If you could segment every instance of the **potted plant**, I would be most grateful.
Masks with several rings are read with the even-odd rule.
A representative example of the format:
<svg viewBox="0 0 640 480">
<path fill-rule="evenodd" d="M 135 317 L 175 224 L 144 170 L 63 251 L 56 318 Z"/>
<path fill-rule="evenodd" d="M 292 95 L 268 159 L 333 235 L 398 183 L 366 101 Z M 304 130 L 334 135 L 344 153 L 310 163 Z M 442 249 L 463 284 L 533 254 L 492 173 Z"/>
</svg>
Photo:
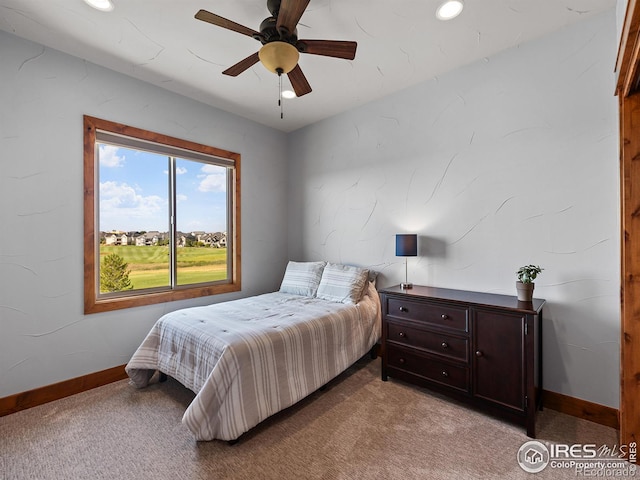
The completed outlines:
<svg viewBox="0 0 640 480">
<path fill-rule="evenodd" d="M 531 302 L 533 298 L 534 283 L 533 282 L 543 269 L 538 266 L 532 265 L 528 265 L 518 268 L 520 269 L 516 272 L 518 281 L 516 283 L 518 301 Z"/>
</svg>

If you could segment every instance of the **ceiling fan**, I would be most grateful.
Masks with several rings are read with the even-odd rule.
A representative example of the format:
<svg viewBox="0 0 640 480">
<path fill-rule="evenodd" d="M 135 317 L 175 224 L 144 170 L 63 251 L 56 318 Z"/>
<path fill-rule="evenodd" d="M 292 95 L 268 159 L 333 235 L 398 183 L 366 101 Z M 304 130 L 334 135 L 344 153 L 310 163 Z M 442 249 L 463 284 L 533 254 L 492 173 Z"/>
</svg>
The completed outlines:
<svg viewBox="0 0 640 480">
<path fill-rule="evenodd" d="M 357 43 L 352 41 L 318 40 L 298 40 L 296 26 L 311 0 L 267 0 L 267 8 L 272 16 L 263 20 L 260 26 L 260 31 L 256 31 L 215 14 L 201 9 L 196 13 L 195 18 L 251 37 L 259 41 L 263 44 L 260 50 L 221 72 L 226 75 L 236 76 L 248 69 L 259 61 L 269 70 L 280 75 L 286 73 L 297 96 L 300 97 L 311 92 L 312 90 L 298 63 L 299 53 L 304 53 L 353 60 L 356 52 Z"/>
</svg>

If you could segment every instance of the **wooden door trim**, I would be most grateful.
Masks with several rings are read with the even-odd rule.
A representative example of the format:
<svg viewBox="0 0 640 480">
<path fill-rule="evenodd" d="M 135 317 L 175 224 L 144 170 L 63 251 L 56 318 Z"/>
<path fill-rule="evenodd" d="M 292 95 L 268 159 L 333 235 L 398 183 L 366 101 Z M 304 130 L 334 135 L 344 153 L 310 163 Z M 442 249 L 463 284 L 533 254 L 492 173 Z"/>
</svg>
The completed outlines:
<svg viewBox="0 0 640 480">
<path fill-rule="evenodd" d="M 616 96 L 625 97 L 629 95 L 637 83 L 638 71 L 638 64 L 637 60 L 640 47 L 639 37 L 640 31 L 640 15 L 634 14 L 638 9 L 638 0 L 629 0 L 623 25 L 615 69 L 618 75 L 616 87 Z"/>
<path fill-rule="evenodd" d="M 640 94 L 638 90 L 638 80 L 640 61 L 640 1 L 629 0 L 625 17 L 616 67 L 618 77 L 616 92 L 619 98 L 620 142 L 621 248 L 621 324 L 620 357 L 620 403 L 619 412 L 620 434 L 620 444 L 628 445 L 632 442 L 637 442 L 640 435 L 640 405 L 637 401 L 640 396 L 640 187 L 640 114 Z"/>
<path fill-rule="evenodd" d="M 632 442 L 637 442 L 640 437 L 640 403 L 636 401 L 640 396 L 640 238 L 640 191 L 637 187 L 640 183 L 640 139 L 640 93 L 634 93 L 625 97 L 620 97 L 620 132 L 621 154 L 620 171 L 621 185 L 621 313 L 620 368 L 620 443 L 628 445 Z"/>
</svg>

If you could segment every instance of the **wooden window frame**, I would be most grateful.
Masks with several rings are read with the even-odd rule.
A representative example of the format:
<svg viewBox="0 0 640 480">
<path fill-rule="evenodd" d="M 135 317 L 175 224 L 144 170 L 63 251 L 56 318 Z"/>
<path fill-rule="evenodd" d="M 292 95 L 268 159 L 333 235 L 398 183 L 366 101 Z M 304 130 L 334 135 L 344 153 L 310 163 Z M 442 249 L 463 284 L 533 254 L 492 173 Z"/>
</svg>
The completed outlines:
<svg viewBox="0 0 640 480">
<path fill-rule="evenodd" d="M 240 182 L 240 170 L 241 158 L 240 154 L 201 144 L 85 115 L 84 120 L 84 313 L 87 314 L 154 304 L 240 291 L 241 287 Z M 231 263 L 228 283 L 196 284 L 192 286 L 183 286 L 167 291 L 142 292 L 120 297 L 100 298 L 97 290 L 98 280 L 98 271 L 96 263 L 97 239 L 99 235 L 96 212 L 97 204 L 96 192 L 97 187 L 96 130 L 104 131 L 138 139 L 233 161 L 232 202 L 228 223 L 230 227 Z"/>
</svg>

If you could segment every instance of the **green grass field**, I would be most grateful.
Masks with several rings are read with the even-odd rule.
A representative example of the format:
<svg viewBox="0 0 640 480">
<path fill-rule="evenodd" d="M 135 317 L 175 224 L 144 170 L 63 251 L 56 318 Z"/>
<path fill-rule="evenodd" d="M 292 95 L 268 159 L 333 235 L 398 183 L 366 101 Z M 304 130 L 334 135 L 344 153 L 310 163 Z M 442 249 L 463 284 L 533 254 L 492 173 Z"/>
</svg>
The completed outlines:
<svg viewBox="0 0 640 480">
<path fill-rule="evenodd" d="M 134 289 L 140 289 L 167 286 L 170 284 L 169 273 L 169 246 L 128 246 L 100 245 L 100 257 L 115 253 L 121 256 L 128 265 L 130 272 L 129 277 Z M 182 247 L 177 249 L 177 275 L 178 285 L 182 285 L 221 280 L 226 279 L 227 257 L 227 248 L 191 247 Z"/>
</svg>

